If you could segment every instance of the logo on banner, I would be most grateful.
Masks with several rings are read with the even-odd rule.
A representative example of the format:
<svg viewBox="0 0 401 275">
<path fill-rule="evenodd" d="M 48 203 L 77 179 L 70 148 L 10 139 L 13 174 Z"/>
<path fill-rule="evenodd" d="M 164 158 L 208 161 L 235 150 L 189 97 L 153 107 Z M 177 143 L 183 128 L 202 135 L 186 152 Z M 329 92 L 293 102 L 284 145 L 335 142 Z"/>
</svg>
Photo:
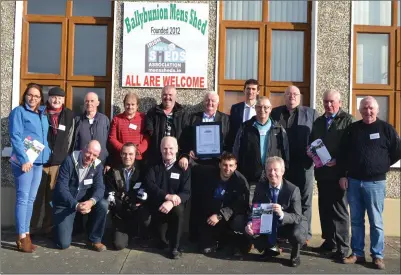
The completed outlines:
<svg viewBox="0 0 401 275">
<path fill-rule="evenodd" d="M 186 52 L 185 50 L 169 40 L 163 37 L 159 37 L 147 43 L 145 47 L 145 72 L 150 73 L 185 73 Z"/>
</svg>

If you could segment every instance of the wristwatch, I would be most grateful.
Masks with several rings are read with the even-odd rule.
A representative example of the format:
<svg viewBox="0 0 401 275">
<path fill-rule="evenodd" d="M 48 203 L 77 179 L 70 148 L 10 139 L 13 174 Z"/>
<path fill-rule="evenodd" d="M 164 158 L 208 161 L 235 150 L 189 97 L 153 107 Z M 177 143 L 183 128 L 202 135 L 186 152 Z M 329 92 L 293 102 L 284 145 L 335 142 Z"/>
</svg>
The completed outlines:
<svg viewBox="0 0 401 275">
<path fill-rule="evenodd" d="M 220 221 L 223 217 L 221 214 L 217 214 L 217 219 Z"/>
</svg>

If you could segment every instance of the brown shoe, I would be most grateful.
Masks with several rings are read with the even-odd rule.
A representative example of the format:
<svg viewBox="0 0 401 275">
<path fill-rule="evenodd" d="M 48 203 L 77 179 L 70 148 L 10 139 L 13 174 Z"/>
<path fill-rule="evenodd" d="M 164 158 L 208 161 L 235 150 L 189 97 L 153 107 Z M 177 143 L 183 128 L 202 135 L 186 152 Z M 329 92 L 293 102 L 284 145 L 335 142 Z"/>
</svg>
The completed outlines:
<svg viewBox="0 0 401 275">
<path fill-rule="evenodd" d="M 355 255 L 351 255 L 351 256 L 344 258 L 343 261 L 344 264 L 350 264 L 361 263 L 365 263 L 366 261 L 365 257 L 360 257 Z"/>
<path fill-rule="evenodd" d="M 90 243 L 92 242 L 88 243 L 88 246 L 89 248 L 98 252 L 102 252 L 107 250 L 106 246 L 103 244 L 99 242 L 100 243 Z"/>
<path fill-rule="evenodd" d="M 376 268 L 382 270 L 386 269 L 385 268 L 384 260 L 380 258 L 373 258 L 373 262 Z"/>
<path fill-rule="evenodd" d="M 27 237 L 20 239 L 16 241 L 17 247 L 18 250 L 22 252 L 28 253 L 32 253 L 33 251 L 31 247 L 31 244 Z"/>
<path fill-rule="evenodd" d="M 37 248 L 37 246 L 33 244 L 31 239 L 30 234 L 26 234 L 26 238 L 27 238 L 30 244 L 32 251 L 35 251 Z"/>
</svg>

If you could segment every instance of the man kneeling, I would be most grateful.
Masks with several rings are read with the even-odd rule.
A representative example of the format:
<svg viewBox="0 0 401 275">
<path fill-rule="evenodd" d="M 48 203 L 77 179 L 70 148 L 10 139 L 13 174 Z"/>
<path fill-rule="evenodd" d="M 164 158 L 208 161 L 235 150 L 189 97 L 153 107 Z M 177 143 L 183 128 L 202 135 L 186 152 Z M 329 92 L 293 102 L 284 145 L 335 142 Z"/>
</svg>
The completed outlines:
<svg viewBox="0 0 401 275">
<path fill-rule="evenodd" d="M 144 184 L 149 196 L 149 207 L 155 227 L 158 232 L 159 248 L 163 249 L 169 246 L 170 250 L 170 258 L 177 259 L 181 256 L 180 249 L 180 241 L 183 230 L 184 222 L 184 216 L 185 204 L 189 198 L 191 185 L 190 178 L 190 169 L 183 171 L 176 160 L 178 150 L 178 146 L 176 138 L 169 136 L 165 136 L 161 141 L 162 163 L 152 166 L 149 170 L 145 179 Z"/>
<path fill-rule="evenodd" d="M 147 201 L 147 194 L 142 185 L 142 178 L 141 171 L 135 166 L 136 148 L 134 143 L 128 142 L 123 145 L 120 155 L 122 164 L 117 168 L 113 168 L 108 171 L 105 176 L 105 181 L 106 191 L 105 196 L 110 204 L 110 209 L 112 217 L 113 231 L 113 245 L 116 250 L 121 250 L 128 246 L 129 240 L 132 237 L 137 236 L 141 238 L 141 241 L 146 241 L 147 237 L 147 230 L 150 223 L 150 215 L 145 205 Z"/>
<path fill-rule="evenodd" d="M 53 208 L 54 234 L 56 246 L 61 249 L 65 249 L 70 246 L 75 216 L 77 212 L 84 215 L 88 213 L 88 223 L 87 225 L 89 237 L 88 247 L 100 252 L 106 250 L 106 246 L 101 243 L 104 231 L 108 206 L 108 202 L 103 199 L 105 188 L 103 181 L 103 167 L 98 157 L 102 148 L 97 140 L 92 140 L 88 144 L 82 151 L 75 151 L 69 156 L 64 161 L 60 167 L 53 196 Z"/>
<path fill-rule="evenodd" d="M 211 168 L 210 172 L 206 173 L 203 184 L 207 185 L 205 189 L 210 190 L 205 198 L 202 206 L 205 210 L 204 215 L 199 217 L 202 221 L 200 231 L 202 233 L 200 237 L 203 253 L 207 254 L 214 251 L 217 247 L 215 242 L 224 243 L 230 243 L 234 244 L 234 253 L 243 252 L 248 252 L 248 241 L 244 234 L 243 236 L 249 204 L 249 187 L 246 179 L 240 172 L 236 171 L 237 163 L 235 156 L 230 153 L 223 153 L 220 159 L 219 168 Z"/>
<path fill-rule="evenodd" d="M 252 240 L 256 249 L 263 251 L 262 258 L 267 259 L 280 254 L 280 249 L 277 245 L 277 235 L 282 238 L 288 239 L 292 246 L 291 257 L 291 266 L 295 267 L 300 265 L 300 246 L 305 243 L 307 235 L 307 220 L 302 214 L 301 197 L 300 192 L 298 187 L 283 178 L 285 168 L 283 159 L 279 157 L 271 157 L 266 160 L 265 172 L 269 181 L 259 182 L 256 187 L 252 205 L 263 203 L 272 203 L 273 216 L 272 225 L 272 233 L 267 235 L 258 235 L 254 234 L 252 223 L 252 213 L 245 230 L 248 235 L 253 237 Z"/>
</svg>

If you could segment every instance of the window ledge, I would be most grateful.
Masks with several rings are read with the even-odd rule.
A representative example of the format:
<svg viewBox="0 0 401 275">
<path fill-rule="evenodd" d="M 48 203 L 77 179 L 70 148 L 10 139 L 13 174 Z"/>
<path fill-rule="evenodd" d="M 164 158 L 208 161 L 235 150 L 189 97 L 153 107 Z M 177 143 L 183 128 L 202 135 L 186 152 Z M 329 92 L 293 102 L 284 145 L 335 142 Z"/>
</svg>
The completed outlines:
<svg viewBox="0 0 401 275">
<path fill-rule="evenodd" d="M 399 161 L 392 165 L 391 168 L 401 168 L 401 162 L 399 159 Z"/>
<path fill-rule="evenodd" d="M 12 148 L 13 147 L 6 147 L 2 150 L 1 155 L 3 157 L 9 157 L 11 156 Z"/>
</svg>

